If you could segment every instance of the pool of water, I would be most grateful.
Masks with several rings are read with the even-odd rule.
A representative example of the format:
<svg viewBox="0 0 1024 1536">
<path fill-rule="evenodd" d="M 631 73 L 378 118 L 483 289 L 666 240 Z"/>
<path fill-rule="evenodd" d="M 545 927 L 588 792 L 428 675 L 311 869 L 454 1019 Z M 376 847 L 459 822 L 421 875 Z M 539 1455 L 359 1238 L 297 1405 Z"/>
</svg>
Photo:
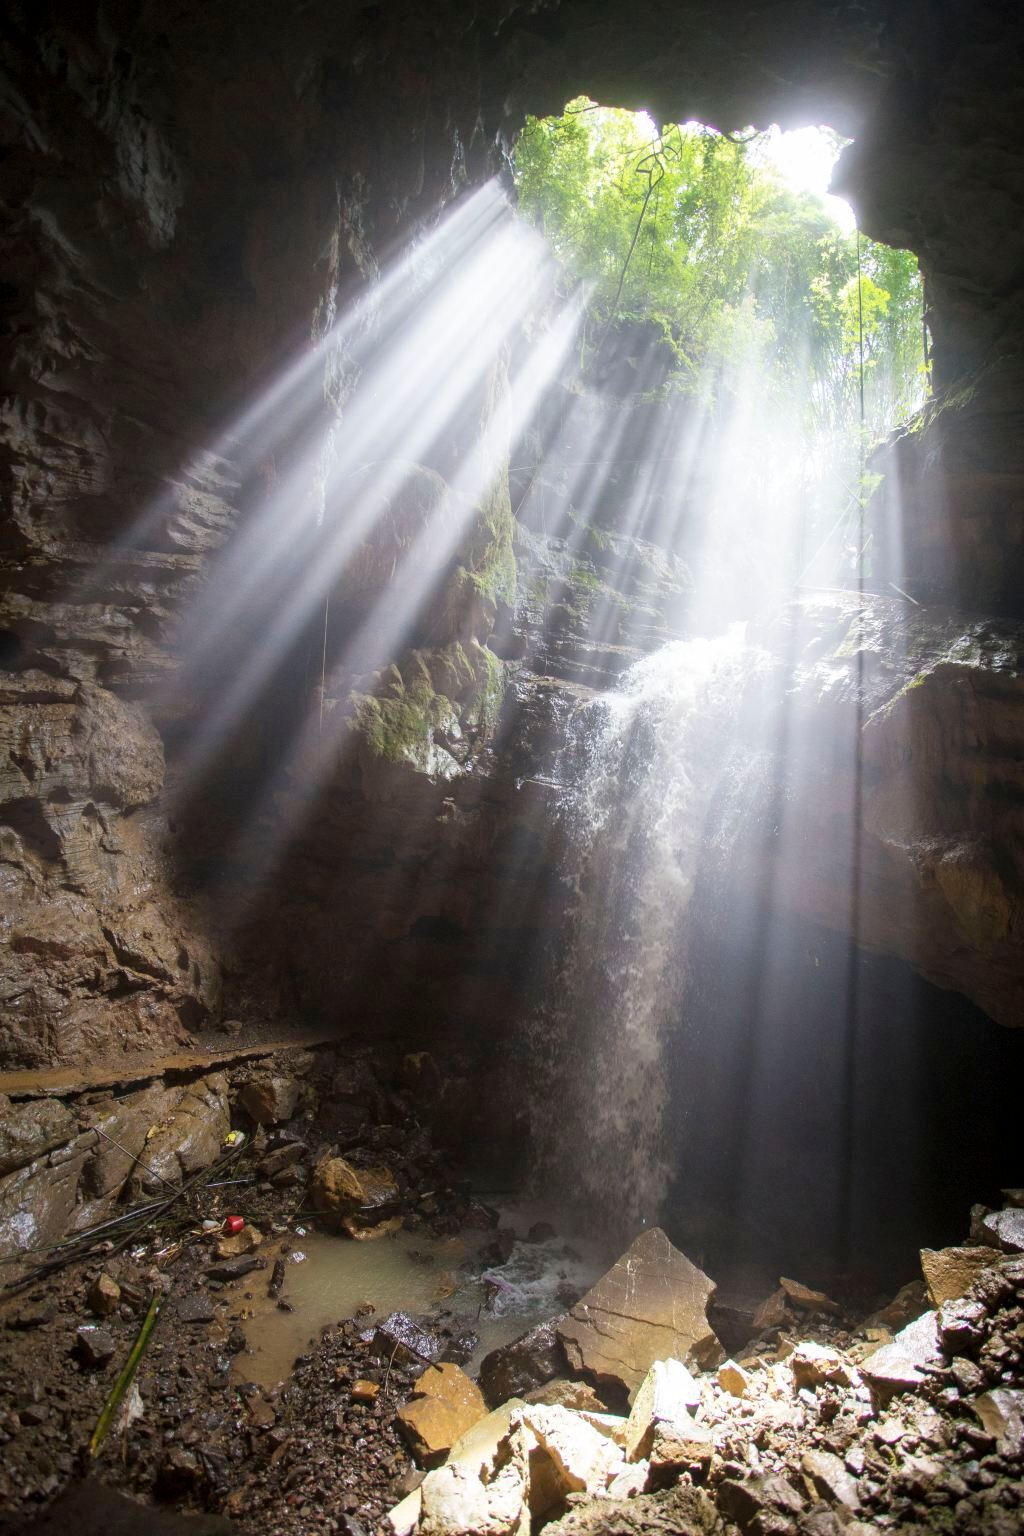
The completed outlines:
<svg viewBox="0 0 1024 1536">
<path fill-rule="evenodd" d="M 485 1353 L 519 1335 L 534 1323 L 565 1309 L 565 1287 L 582 1294 L 609 1265 L 609 1253 L 580 1232 L 528 1244 L 524 1236 L 534 1222 L 543 1218 L 558 1226 L 551 1213 L 526 1204 L 502 1208 L 500 1226 L 514 1228 L 518 1239 L 507 1263 L 482 1267 L 480 1251 L 493 1241 L 494 1231 L 467 1230 L 453 1238 L 435 1239 L 424 1233 L 404 1232 L 367 1242 L 302 1229 L 266 1241 L 261 1250 L 269 1260 L 285 1258 L 286 1272 L 282 1295 L 294 1310 L 281 1310 L 262 1281 L 254 1288 L 241 1319 L 249 1348 L 235 1357 L 234 1378 L 271 1388 L 290 1374 L 296 1357 L 304 1353 L 324 1329 L 354 1315 L 360 1307 L 372 1306 L 378 1320 L 396 1309 L 416 1315 L 447 1310 L 465 1319 L 480 1341 L 466 1369 L 473 1375 Z"/>
</svg>

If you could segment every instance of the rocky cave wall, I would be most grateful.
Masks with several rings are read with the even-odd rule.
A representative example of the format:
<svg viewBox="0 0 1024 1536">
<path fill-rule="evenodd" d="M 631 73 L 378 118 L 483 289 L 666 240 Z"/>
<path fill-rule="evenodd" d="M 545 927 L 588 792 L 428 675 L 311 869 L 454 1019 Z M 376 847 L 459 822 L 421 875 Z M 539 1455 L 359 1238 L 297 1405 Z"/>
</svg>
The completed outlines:
<svg viewBox="0 0 1024 1536">
<path fill-rule="evenodd" d="M 520 586 L 472 609 L 462 635 L 475 660 L 463 674 L 423 651 L 400 665 L 404 699 L 425 667 L 430 696 L 446 699 L 464 740 L 441 775 L 419 750 L 378 751 L 372 735 L 324 795 L 280 875 L 260 885 L 260 828 L 225 870 L 227 837 L 258 784 L 290 674 L 236 734 L 220 776 L 178 817 L 166 801 L 184 728 L 215 703 L 218 672 L 167 713 L 151 702 L 177 664 L 181 626 L 219 551 L 259 505 L 266 476 L 245 474 L 218 442 L 218 427 L 374 278 L 396 241 L 497 168 L 524 112 L 558 110 L 574 93 L 721 126 L 825 121 L 856 138 L 841 171 L 870 234 L 917 250 L 926 276 L 940 397 L 927 422 L 895 444 L 886 494 L 899 485 L 905 537 L 889 556 L 895 579 L 986 610 L 1019 606 L 1024 524 L 1018 456 L 1021 186 L 1011 127 L 1019 116 L 1021 23 L 1004 5 L 633 4 L 309 5 L 296 15 L 271 6 L 186 4 L 10 7 L 3 25 L 4 259 L 3 565 L 0 827 L 5 941 L 0 1052 L 11 1067 L 168 1048 L 198 1027 L 238 1013 L 318 1019 L 341 1028 L 476 1029 L 514 1011 L 529 980 L 523 960 L 559 921 L 558 853 L 547 811 L 559 731 L 575 695 L 666 633 L 683 577 L 659 551 L 635 551 L 655 612 L 647 632 L 597 656 L 587 635 L 605 574 L 593 548 L 581 570 L 538 529 L 513 529 L 507 486 L 468 565 L 481 572 L 517 538 Z M 1018 1001 L 1020 785 L 1015 661 L 982 687 L 990 726 L 948 727 L 937 681 L 930 760 L 978 860 L 977 901 L 939 904 L 938 939 L 968 957 L 941 976 L 1011 1023 Z M 874 938 L 935 975 L 913 938 L 886 930 Z M 222 922 L 225 890 L 248 908 L 241 939 Z M 978 672 L 951 690 L 975 708 Z M 323 412 L 343 410 L 344 393 L 324 388 Z"/>
</svg>

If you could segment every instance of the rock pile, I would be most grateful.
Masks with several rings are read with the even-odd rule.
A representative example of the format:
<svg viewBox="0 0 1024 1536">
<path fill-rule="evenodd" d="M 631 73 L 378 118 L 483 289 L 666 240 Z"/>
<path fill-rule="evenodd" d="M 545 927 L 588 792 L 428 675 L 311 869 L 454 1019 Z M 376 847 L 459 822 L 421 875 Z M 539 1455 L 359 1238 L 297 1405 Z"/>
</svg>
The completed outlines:
<svg viewBox="0 0 1024 1536">
<path fill-rule="evenodd" d="M 890 1306 L 857 1326 L 829 1296 L 788 1278 L 759 1310 L 761 1331 L 737 1360 L 725 1360 L 703 1313 L 714 1287 L 658 1232 L 646 1233 L 576 1307 L 488 1358 L 480 1375 L 489 1402 L 501 1384 L 519 1383 L 521 1391 L 473 1426 L 388 1518 L 393 1536 L 521 1536 L 540 1527 L 563 1536 L 666 1532 L 753 1536 L 863 1536 L 876 1528 L 968 1536 L 1011 1536 L 1024 1517 L 1024 1258 L 1015 1251 L 1012 1206 L 974 1219 L 983 1239 L 971 1246 L 922 1252 L 923 1285 L 907 1286 Z M 617 1412 L 581 1405 L 585 1391 L 628 1394 Z M 651 1340 L 671 1340 L 675 1348 L 649 1359 Z"/>
</svg>

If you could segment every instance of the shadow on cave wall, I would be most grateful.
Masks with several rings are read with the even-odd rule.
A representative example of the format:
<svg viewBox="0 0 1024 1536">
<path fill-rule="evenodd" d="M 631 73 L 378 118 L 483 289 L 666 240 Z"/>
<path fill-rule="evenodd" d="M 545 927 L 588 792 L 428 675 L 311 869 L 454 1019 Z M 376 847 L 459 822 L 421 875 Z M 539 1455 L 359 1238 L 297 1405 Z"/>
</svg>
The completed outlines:
<svg viewBox="0 0 1024 1536">
<path fill-rule="evenodd" d="M 666 1223 L 685 1244 L 700 1244 L 708 1268 L 760 1261 L 786 1275 L 849 1275 L 889 1291 L 917 1274 L 917 1251 L 965 1241 L 972 1202 L 997 1200 L 999 1188 L 1020 1182 L 1019 1087 L 1024 1061 L 1024 1035 L 998 1026 L 962 997 L 927 984 L 903 961 L 858 951 L 846 938 L 782 912 L 763 909 L 741 891 L 727 889 L 695 910 L 691 985 L 678 1043 L 670 1066 L 677 1176 Z M 760 928 L 760 943 L 749 944 L 751 920 Z"/>
</svg>

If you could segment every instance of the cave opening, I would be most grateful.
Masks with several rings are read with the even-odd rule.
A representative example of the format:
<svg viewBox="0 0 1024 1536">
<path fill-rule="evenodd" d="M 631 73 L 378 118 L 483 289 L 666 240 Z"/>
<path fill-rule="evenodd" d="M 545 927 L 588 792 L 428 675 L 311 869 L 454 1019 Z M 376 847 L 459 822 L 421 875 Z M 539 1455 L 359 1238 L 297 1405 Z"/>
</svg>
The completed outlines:
<svg viewBox="0 0 1024 1536">
<path fill-rule="evenodd" d="M 40 1529 L 117 1525 L 119 1491 L 178 1508 L 169 1530 L 225 1514 L 239 1529 L 436 1536 L 661 1529 L 832 1536 L 850 1523 L 1000 1536 L 1020 1505 L 1024 1197 L 1015 1098 L 1020 1079 L 1024 564 L 1017 37 L 1005 6 L 858 7 L 517 3 L 273 8 L 181 7 L 173 29 L 154 7 L 14 3 L 0 38 L 6 93 L 0 450 L 0 932 L 0 1502 Z"/>
</svg>

